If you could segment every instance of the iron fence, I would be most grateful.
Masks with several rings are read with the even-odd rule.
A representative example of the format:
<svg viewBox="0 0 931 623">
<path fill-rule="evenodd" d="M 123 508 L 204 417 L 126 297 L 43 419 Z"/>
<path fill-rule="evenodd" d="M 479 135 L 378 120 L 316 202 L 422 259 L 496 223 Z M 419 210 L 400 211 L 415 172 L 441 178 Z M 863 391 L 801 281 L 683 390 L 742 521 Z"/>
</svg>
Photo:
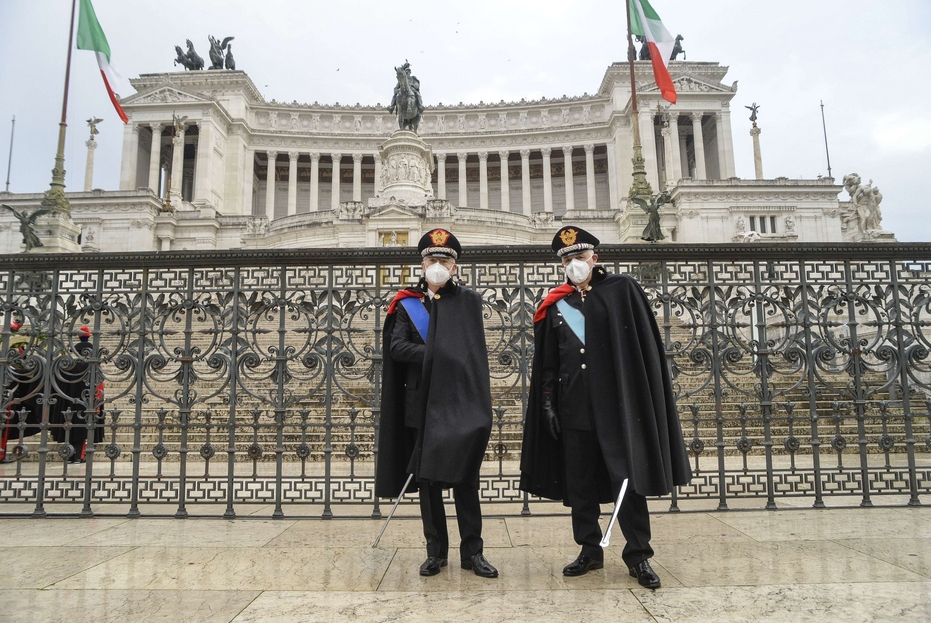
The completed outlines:
<svg viewBox="0 0 931 623">
<path fill-rule="evenodd" d="M 379 502 L 373 495 L 373 468 L 377 445 L 382 347 L 380 331 L 393 292 L 416 277 L 419 265 L 411 249 L 387 249 L 0 256 L 0 315 L 2 326 L 0 432 L 8 437 L 8 464 L 0 465 L 0 505 L 37 515 L 59 512 L 187 515 L 191 505 L 204 505 L 203 513 L 235 517 L 245 506 L 268 505 L 273 516 L 333 513 L 334 506 L 360 504 L 379 517 Z M 880 495 L 903 495 L 914 506 L 929 489 L 931 436 L 931 244 L 853 245 L 753 245 L 626 245 L 601 247 L 599 260 L 614 272 L 629 272 L 641 281 L 653 303 L 673 374 L 684 436 L 693 462 L 694 481 L 668 498 L 673 511 L 691 499 L 714 500 L 722 510 L 734 499 L 751 498 L 772 509 L 780 499 L 805 498 L 818 508 L 831 496 L 868 506 Z M 548 249 L 533 247 L 485 247 L 466 250 L 459 274 L 483 299 L 492 381 L 494 420 L 480 491 L 485 503 L 510 502 L 528 513 L 536 502 L 518 490 L 521 423 L 527 396 L 533 311 L 547 291 L 561 281 L 561 271 Z M 80 346 L 81 326 L 89 328 L 88 348 Z"/>
</svg>

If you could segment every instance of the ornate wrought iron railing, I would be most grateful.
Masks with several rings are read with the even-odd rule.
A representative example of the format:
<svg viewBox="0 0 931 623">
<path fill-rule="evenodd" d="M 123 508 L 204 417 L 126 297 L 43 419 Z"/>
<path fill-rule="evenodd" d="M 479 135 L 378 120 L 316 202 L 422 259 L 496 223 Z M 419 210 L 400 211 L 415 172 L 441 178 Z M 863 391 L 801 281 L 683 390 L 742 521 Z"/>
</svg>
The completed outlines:
<svg viewBox="0 0 931 623">
<path fill-rule="evenodd" d="M 419 270 L 411 249 L 139 253 L 132 254 L 0 256 L 0 388 L 0 432 L 8 436 L 8 464 L 0 465 L 0 512 L 106 512 L 187 515 L 192 504 L 200 513 L 232 517 L 249 505 L 270 505 L 273 515 L 332 515 L 335 506 L 354 504 L 381 510 L 371 491 L 379 412 L 382 325 L 388 300 Z M 683 431 L 693 460 L 694 482 L 670 495 L 671 509 L 685 508 L 689 499 L 714 500 L 722 510 L 736 498 L 758 499 L 763 507 L 802 497 L 818 508 L 830 497 L 870 506 L 878 495 L 916 505 L 931 483 L 931 283 L 931 244 L 855 245 L 754 245 L 604 246 L 600 262 L 638 277 L 652 299 L 674 377 Z M 548 249 L 536 247 L 485 247 L 466 250 L 459 273 L 484 299 L 494 404 L 494 425 L 480 491 L 485 502 L 513 502 L 526 513 L 536 504 L 517 489 L 522 415 L 527 396 L 533 309 L 562 276 Z M 81 325 L 89 327 L 91 348 L 78 348 Z M 86 435 L 86 463 L 68 463 L 79 455 Z"/>
</svg>

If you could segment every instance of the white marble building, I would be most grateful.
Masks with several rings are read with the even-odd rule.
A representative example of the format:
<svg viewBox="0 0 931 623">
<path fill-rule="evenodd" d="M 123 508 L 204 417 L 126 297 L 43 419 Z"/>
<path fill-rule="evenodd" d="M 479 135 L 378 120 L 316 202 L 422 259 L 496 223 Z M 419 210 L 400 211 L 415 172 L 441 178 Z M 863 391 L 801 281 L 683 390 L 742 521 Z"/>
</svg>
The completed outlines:
<svg viewBox="0 0 931 623">
<path fill-rule="evenodd" d="M 373 246 L 415 243 L 423 229 L 439 225 L 451 228 L 465 244 L 548 244 L 560 220 L 572 221 L 595 233 L 604 243 L 639 242 L 647 215 L 626 200 L 632 175 L 632 150 L 629 71 L 627 63 L 614 63 L 608 69 L 596 93 L 551 100 L 427 107 L 418 131 L 433 162 L 423 199 L 383 197 L 382 147 L 397 127 L 396 117 L 382 107 L 266 102 L 246 73 L 227 70 L 145 74 L 131 81 L 137 92 L 121 102 L 131 121 L 125 127 L 119 191 L 68 192 L 74 221 L 82 227 L 81 246 L 86 251 L 143 251 L 154 250 Z M 721 83 L 728 69 L 712 62 L 670 62 L 679 102 L 663 111 L 649 62 L 637 62 L 640 129 L 649 182 L 655 191 L 666 188 L 673 200 L 662 209 L 662 225 L 669 241 L 702 243 L 739 241 L 752 230 L 768 241 L 829 242 L 892 239 L 891 233 L 861 232 L 853 205 L 837 197 L 843 188 L 832 180 L 738 179 L 735 174 L 730 104 L 737 86 Z M 17 223 L 8 212 L 0 214 L 0 252 L 17 252 L 21 247 Z M 0 193 L 0 201 L 15 207 L 37 207 L 42 195 Z"/>
</svg>

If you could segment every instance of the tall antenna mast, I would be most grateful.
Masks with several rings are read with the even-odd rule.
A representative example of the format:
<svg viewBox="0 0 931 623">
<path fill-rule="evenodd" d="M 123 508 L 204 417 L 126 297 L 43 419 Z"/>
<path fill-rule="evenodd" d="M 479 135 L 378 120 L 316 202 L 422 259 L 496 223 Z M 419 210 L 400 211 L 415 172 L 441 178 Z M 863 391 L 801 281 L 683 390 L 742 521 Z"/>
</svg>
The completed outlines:
<svg viewBox="0 0 931 623">
<path fill-rule="evenodd" d="M 8 167 L 6 179 L 6 184 L 5 191 L 9 193 L 10 180 L 11 160 L 12 156 L 13 140 L 15 129 L 15 114 L 12 118 L 11 130 L 10 145 L 8 159 Z"/>
<path fill-rule="evenodd" d="M 824 135 L 825 145 L 827 160 L 827 166 L 829 177 L 833 178 L 831 171 L 830 159 L 828 147 L 828 141 L 826 131 L 826 127 L 824 113 L 824 106 L 823 99 L 820 103 L 821 112 Z"/>
</svg>

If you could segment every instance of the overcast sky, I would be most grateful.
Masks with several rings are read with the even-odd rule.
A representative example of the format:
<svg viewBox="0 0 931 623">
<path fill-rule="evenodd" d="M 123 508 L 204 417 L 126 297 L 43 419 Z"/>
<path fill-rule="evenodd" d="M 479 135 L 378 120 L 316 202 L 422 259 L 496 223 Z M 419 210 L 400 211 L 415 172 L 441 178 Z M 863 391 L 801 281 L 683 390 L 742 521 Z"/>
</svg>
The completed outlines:
<svg viewBox="0 0 931 623">
<path fill-rule="evenodd" d="M 395 80 L 393 67 L 408 59 L 421 82 L 425 104 L 531 99 L 596 92 L 609 63 L 626 59 L 624 2 L 567 0 L 433 2 L 234 0 L 93 0 L 97 15 L 110 43 L 113 63 L 126 79 L 146 73 L 174 71 L 174 47 L 191 38 L 199 54 L 209 60 L 207 36 L 231 37 L 237 68 L 246 71 L 267 100 L 352 104 L 388 103 Z M 765 177 L 813 178 L 828 174 L 819 101 L 824 100 L 832 170 L 838 183 L 850 171 L 877 185 L 883 193 L 883 225 L 903 241 L 931 241 L 928 189 L 931 167 L 931 116 L 921 111 L 931 99 L 931 0 L 704 0 L 651 0 L 671 33 L 682 34 L 688 61 L 715 61 L 730 68 L 724 82 L 739 81 L 732 117 L 737 175 L 754 177 L 748 105 L 757 101 Z M 16 115 L 10 192 L 41 192 L 47 189 L 55 156 L 67 47 L 70 0 L 0 0 L 0 161 L 5 182 L 11 118 Z M 75 51 L 72 62 L 66 157 L 68 190 L 82 190 L 88 117 L 100 116 L 94 187 L 117 189 L 123 126 L 108 102 L 92 52 Z"/>
</svg>

